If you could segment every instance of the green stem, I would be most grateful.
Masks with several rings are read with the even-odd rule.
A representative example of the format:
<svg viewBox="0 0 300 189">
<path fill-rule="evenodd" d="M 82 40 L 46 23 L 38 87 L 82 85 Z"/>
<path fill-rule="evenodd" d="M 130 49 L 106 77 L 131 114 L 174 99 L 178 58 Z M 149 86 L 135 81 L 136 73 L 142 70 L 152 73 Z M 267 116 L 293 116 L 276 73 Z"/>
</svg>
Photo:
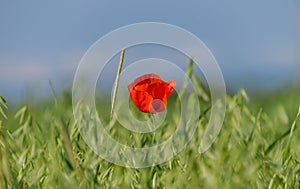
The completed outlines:
<svg viewBox="0 0 300 189">
<path fill-rule="evenodd" d="M 110 115 L 112 119 L 114 111 L 115 106 L 115 102 L 117 93 L 117 90 L 118 88 L 120 75 L 122 68 L 124 57 L 125 49 L 123 48 L 121 52 L 120 60 L 117 73 L 116 78 L 115 84 L 114 87 L 113 95 L 112 100 L 111 111 Z"/>
</svg>

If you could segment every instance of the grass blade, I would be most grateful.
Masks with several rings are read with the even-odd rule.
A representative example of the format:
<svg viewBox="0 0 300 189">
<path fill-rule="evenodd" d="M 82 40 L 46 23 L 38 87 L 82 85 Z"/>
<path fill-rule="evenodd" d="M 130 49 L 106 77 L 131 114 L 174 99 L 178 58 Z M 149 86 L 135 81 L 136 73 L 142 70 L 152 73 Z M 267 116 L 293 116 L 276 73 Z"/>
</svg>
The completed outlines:
<svg viewBox="0 0 300 189">
<path fill-rule="evenodd" d="M 116 79 L 113 92 L 112 102 L 110 115 L 111 119 L 113 116 L 115 104 L 116 97 L 118 88 L 120 75 L 122 68 L 124 57 L 125 49 L 123 48 L 121 52 L 120 60 L 117 73 L 116 78 Z"/>
</svg>

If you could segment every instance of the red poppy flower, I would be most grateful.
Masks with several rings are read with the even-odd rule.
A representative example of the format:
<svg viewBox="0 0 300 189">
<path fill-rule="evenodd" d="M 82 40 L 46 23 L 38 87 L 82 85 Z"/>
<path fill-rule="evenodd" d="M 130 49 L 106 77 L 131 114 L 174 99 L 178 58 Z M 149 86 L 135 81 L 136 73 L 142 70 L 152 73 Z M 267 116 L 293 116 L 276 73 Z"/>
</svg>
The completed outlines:
<svg viewBox="0 0 300 189">
<path fill-rule="evenodd" d="M 155 113 L 164 111 L 167 105 L 167 99 L 170 95 L 174 89 L 176 85 L 176 81 L 174 80 L 170 80 L 166 82 L 163 81 L 158 75 L 154 74 L 146 74 L 144 75 L 139 77 L 132 83 L 128 86 L 128 91 L 129 89 L 130 96 L 133 102 L 140 111 L 149 113 L 149 112 L 154 114 Z"/>
</svg>

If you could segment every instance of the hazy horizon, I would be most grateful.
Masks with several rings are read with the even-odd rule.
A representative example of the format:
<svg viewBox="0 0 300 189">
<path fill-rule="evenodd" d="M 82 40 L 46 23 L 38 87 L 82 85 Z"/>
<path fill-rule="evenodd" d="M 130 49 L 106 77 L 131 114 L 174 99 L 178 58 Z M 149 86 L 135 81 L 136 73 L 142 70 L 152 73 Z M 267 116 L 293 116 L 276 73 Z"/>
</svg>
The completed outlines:
<svg viewBox="0 0 300 189">
<path fill-rule="evenodd" d="M 43 3 L 37 1 L 15 2 L 2 2 L 0 8 L 0 94 L 8 99 L 19 99 L 27 95 L 41 96 L 51 94 L 50 80 L 58 91 L 72 86 L 72 81 L 77 67 L 83 55 L 92 44 L 104 35 L 120 27 L 139 22 L 161 22 L 176 25 L 185 29 L 194 34 L 205 43 L 215 56 L 223 73 L 227 87 L 233 91 L 243 87 L 250 92 L 279 89 L 284 86 L 296 85 L 299 81 L 299 36 L 299 15 L 299 3 L 292 1 L 263 1 L 240 2 L 233 0 L 223 2 L 212 1 L 208 2 L 195 1 L 183 2 L 170 1 L 158 2 L 146 2 L 132 1 L 132 3 L 111 1 L 107 2 L 94 2 L 90 3 L 67 1 L 63 2 L 55 1 Z M 115 69 L 108 69 L 104 77 L 108 78 L 108 85 L 112 84 L 112 79 L 115 75 Z M 157 51 L 153 49 L 149 51 L 140 51 L 138 56 L 154 56 Z M 185 70 L 183 62 L 181 68 Z M 170 57 L 172 53 L 165 56 Z"/>
</svg>

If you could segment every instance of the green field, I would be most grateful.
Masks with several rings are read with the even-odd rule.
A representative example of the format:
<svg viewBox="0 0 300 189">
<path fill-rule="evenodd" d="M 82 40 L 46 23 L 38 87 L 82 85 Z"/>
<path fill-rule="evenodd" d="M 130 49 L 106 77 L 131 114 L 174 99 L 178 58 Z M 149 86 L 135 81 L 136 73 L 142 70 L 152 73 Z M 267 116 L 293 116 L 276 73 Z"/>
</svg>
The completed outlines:
<svg viewBox="0 0 300 189">
<path fill-rule="evenodd" d="M 222 129 L 217 139 L 209 150 L 203 154 L 198 153 L 199 144 L 210 114 L 209 103 L 203 100 L 203 90 L 199 98 L 203 108 L 196 132 L 192 140 L 184 150 L 172 160 L 163 164 L 141 169 L 126 168 L 115 165 L 104 160 L 95 154 L 86 144 L 78 131 L 72 112 L 71 96 L 69 92 L 62 93 L 46 102 L 38 102 L 21 105 L 11 105 L 1 98 L 0 107 L 0 188 L 112 188 L 229 188 L 300 188 L 300 132 L 298 128 L 300 124 L 300 92 L 299 87 L 279 92 L 274 92 L 270 95 L 250 99 L 242 88 L 239 93 L 232 95 L 227 95 L 227 108 L 226 115 Z M 160 139 L 153 140 L 152 135 L 133 136 L 128 132 L 118 131 L 120 126 L 115 126 L 110 132 L 115 138 L 128 145 L 148 145 Z M 156 136 L 170 136 L 174 130 L 174 126 L 166 124 L 163 128 L 158 130 Z M 99 111 L 109 119 L 109 107 L 106 113 Z M 176 95 L 169 100 L 176 101 Z"/>
</svg>

